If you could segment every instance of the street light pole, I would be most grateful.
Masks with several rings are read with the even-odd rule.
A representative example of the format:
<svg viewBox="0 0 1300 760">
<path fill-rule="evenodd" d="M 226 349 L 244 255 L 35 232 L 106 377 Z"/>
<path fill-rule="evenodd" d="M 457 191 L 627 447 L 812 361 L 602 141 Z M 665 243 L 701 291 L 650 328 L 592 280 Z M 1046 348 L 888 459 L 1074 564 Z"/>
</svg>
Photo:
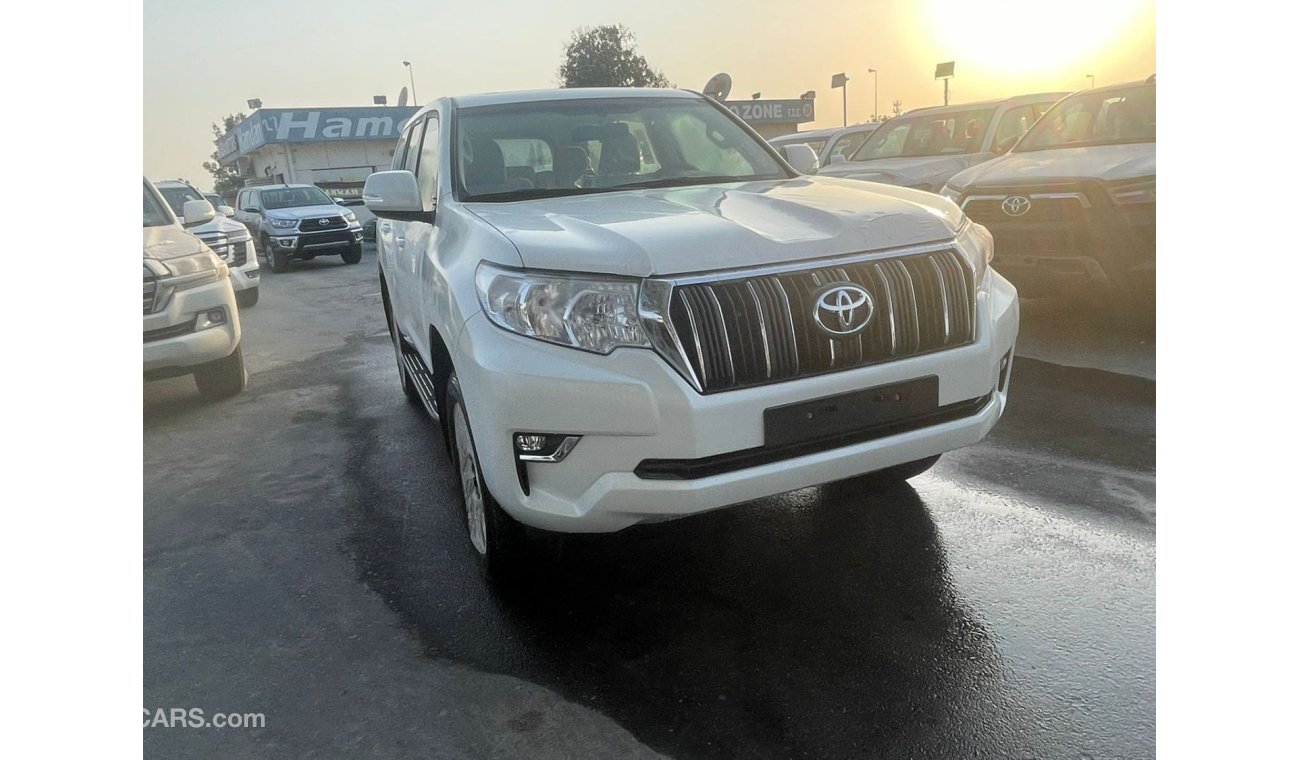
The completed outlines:
<svg viewBox="0 0 1300 760">
<path fill-rule="evenodd" d="M 832 75 L 831 88 L 842 88 L 843 116 L 844 126 L 847 126 L 847 84 L 848 78 L 844 72 Z"/>
<path fill-rule="evenodd" d="M 408 69 L 408 73 L 410 77 L 411 95 L 412 102 L 418 107 L 419 102 L 416 96 L 413 75 L 413 68 L 410 61 L 403 61 L 403 65 Z"/>
<path fill-rule="evenodd" d="M 873 75 L 874 90 L 873 101 L 873 111 L 872 120 L 876 121 L 879 115 L 878 108 L 878 72 L 874 69 L 869 69 L 869 73 Z"/>
<path fill-rule="evenodd" d="M 1090 88 L 1096 87 L 1095 86 L 1095 80 L 1094 75 L 1090 74 L 1085 75 L 1090 81 Z"/>
</svg>

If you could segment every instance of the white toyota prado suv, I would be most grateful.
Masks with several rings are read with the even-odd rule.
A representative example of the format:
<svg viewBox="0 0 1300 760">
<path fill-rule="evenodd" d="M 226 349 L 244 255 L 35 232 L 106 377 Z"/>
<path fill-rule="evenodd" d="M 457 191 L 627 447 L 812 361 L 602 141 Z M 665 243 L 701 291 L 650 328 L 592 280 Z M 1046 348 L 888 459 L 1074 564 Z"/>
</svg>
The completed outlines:
<svg viewBox="0 0 1300 760">
<path fill-rule="evenodd" d="M 439 421 L 461 481 L 470 541 L 491 573 L 510 565 L 525 525 L 552 531 L 603 532 L 704 511 L 869 472 L 902 480 L 925 471 L 944 452 L 975 443 L 990 431 L 1004 410 L 1019 315 L 1016 289 L 990 268 L 993 239 L 945 197 L 898 187 L 798 174 L 811 152 L 779 152 L 716 102 L 694 92 L 653 89 L 567 89 L 438 99 L 411 118 L 397 144 L 392 170 L 370 175 L 363 198 L 377 217 L 382 296 L 404 392 Z"/>
</svg>

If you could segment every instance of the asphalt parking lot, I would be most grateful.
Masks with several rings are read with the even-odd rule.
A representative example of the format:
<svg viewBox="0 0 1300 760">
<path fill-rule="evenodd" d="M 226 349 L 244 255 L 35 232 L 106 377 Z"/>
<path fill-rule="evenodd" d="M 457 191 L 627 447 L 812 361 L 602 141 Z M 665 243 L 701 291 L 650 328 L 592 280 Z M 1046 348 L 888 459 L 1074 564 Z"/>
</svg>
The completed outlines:
<svg viewBox="0 0 1300 760">
<path fill-rule="evenodd" d="M 882 491 L 865 478 L 808 489 L 693 518 L 601 536 L 556 538 L 537 549 L 540 571 L 509 593 L 495 594 L 476 573 L 442 439 L 399 391 L 380 302 L 373 247 L 358 266 L 325 257 L 263 278 L 261 303 L 242 315 L 250 389 L 230 402 L 203 402 L 188 377 L 146 384 L 144 392 L 144 706 L 264 713 L 264 729 L 145 728 L 147 757 L 380 757 L 969 758 L 1150 758 L 1155 752 L 1155 381 L 1153 340 L 1143 333 L 1081 328 L 1078 315 L 1038 305 L 1024 311 L 1029 346 L 1016 357 L 1008 415 L 985 443 L 951 454 L 910 485 Z"/>
</svg>

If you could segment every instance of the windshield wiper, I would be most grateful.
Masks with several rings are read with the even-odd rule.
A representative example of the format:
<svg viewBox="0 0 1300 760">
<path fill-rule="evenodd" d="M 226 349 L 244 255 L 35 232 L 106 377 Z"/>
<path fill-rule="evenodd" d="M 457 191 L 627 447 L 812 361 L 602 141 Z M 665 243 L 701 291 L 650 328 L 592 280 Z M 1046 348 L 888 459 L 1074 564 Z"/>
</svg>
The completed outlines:
<svg viewBox="0 0 1300 760">
<path fill-rule="evenodd" d="M 707 176 L 691 176 L 667 178 L 622 184 L 608 187 L 603 189 L 612 190 L 661 188 L 704 184 L 746 182 L 764 179 L 777 179 L 781 177 L 769 177 L 758 175 L 744 176 L 740 177 L 729 175 L 711 175 Z"/>
<path fill-rule="evenodd" d="M 501 202 L 566 196 L 599 192 L 597 188 L 589 188 L 573 187 L 571 188 L 523 188 L 507 191 L 479 194 L 466 197 L 464 202 Z"/>
</svg>

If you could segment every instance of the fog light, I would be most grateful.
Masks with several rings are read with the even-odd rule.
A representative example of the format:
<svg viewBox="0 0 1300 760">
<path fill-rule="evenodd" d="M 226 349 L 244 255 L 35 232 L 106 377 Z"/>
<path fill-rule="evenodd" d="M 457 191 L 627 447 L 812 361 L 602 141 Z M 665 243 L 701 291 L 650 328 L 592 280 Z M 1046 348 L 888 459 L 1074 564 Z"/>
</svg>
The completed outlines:
<svg viewBox="0 0 1300 760">
<path fill-rule="evenodd" d="M 1012 352 L 1010 350 L 1001 358 L 998 377 L 998 389 L 1000 392 L 1005 390 L 1009 372 L 1009 368 Z"/>
<path fill-rule="evenodd" d="M 198 331 L 222 325 L 227 322 L 226 312 L 223 308 L 219 308 L 201 312 L 196 316 L 195 331 Z"/>
<path fill-rule="evenodd" d="M 558 434 L 517 433 L 514 437 L 514 446 L 517 458 L 521 461 L 530 462 L 560 462 L 568 455 L 577 444 L 581 436 Z"/>
<path fill-rule="evenodd" d="M 281 247 L 286 248 L 291 248 L 295 246 L 296 242 L 296 237 L 289 237 L 287 238 L 275 238 L 275 243 Z"/>
</svg>

